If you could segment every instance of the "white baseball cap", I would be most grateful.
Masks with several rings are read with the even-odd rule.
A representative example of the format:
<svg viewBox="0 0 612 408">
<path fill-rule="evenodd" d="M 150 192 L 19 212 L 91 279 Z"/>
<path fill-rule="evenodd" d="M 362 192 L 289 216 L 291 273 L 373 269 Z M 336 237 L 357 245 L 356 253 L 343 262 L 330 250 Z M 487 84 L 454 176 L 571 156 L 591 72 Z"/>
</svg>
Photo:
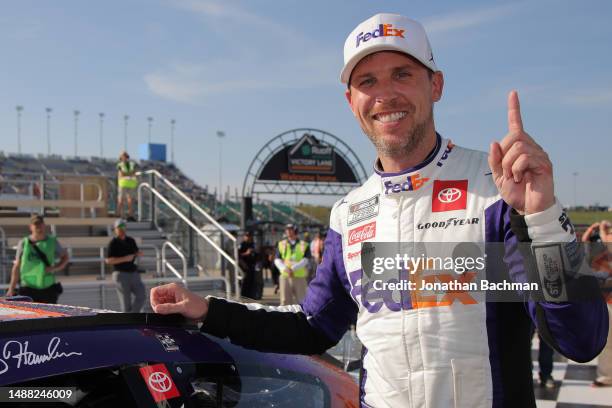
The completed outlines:
<svg viewBox="0 0 612 408">
<path fill-rule="evenodd" d="M 399 51 L 412 56 L 434 72 L 438 70 L 435 64 L 430 44 L 424 28 L 419 22 L 397 14 L 382 13 L 373 16 L 361 23 L 350 33 L 345 42 L 344 49 L 344 64 L 340 78 L 342 83 L 348 83 L 352 71 L 359 61 L 366 56 L 379 51 Z"/>
</svg>

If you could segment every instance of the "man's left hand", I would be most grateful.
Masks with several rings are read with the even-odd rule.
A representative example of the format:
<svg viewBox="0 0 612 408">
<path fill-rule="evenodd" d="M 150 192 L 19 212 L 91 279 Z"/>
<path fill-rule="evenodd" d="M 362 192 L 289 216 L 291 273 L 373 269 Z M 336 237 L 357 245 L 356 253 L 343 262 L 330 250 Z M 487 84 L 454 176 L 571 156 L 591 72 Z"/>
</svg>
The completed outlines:
<svg viewBox="0 0 612 408">
<path fill-rule="evenodd" d="M 488 159 L 494 181 L 504 201 L 521 214 L 532 214 L 546 210 L 555 203 L 552 164 L 547 154 L 523 129 L 518 96 L 517 91 L 511 91 L 508 96 L 508 132 L 501 142 L 492 142 Z"/>
</svg>

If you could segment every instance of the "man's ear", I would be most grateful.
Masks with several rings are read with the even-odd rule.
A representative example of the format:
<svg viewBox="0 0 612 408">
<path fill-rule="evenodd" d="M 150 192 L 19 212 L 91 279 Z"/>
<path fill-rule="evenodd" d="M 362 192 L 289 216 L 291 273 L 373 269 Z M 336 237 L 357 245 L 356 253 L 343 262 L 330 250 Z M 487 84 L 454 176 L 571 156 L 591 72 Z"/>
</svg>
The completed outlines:
<svg viewBox="0 0 612 408">
<path fill-rule="evenodd" d="M 353 109 L 352 98 L 352 94 L 350 88 L 351 87 L 348 87 L 345 92 L 345 96 L 349 105 L 350 108 L 354 115 L 355 115 L 355 113 Z"/>
<path fill-rule="evenodd" d="M 442 71 L 437 71 L 432 74 L 432 98 L 434 102 L 438 102 L 442 96 L 444 84 L 444 79 Z"/>
</svg>

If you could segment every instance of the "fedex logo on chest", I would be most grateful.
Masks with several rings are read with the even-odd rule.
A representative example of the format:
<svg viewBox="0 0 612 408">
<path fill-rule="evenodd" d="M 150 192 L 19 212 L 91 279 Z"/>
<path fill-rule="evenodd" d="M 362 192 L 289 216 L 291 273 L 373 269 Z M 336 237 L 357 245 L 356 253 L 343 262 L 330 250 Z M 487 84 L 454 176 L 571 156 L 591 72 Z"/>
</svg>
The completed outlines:
<svg viewBox="0 0 612 408">
<path fill-rule="evenodd" d="M 430 178 L 425 177 L 421 177 L 420 174 L 414 174 L 406 177 L 405 181 L 399 183 L 395 183 L 389 180 L 384 183 L 385 189 L 385 195 L 400 193 L 400 192 L 415 191 L 421 188 Z"/>
</svg>

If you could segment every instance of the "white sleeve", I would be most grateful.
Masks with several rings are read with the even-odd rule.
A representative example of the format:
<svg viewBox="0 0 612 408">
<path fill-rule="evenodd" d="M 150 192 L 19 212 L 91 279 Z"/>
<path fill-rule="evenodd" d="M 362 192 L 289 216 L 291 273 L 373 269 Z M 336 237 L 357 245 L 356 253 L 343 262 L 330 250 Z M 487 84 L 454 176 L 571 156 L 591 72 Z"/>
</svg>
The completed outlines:
<svg viewBox="0 0 612 408">
<path fill-rule="evenodd" d="M 274 263 L 277 268 L 280 272 L 284 271 L 286 268 L 286 266 L 283 261 L 279 258 L 275 258 Z"/>
<path fill-rule="evenodd" d="M 525 215 L 524 219 L 528 229 L 528 234 L 533 242 L 570 242 L 575 240 L 576 238 L 574 229 L 558 200 L 555 200 L 555 204 L 543 211 L 533 214 Z"/>
<path fill-rule="evenodd" d="M 292 266 L 292 269 L 299 269 L 307 266 L 309 259 L 304 257 L 298 262 Z"/>
</svg>

